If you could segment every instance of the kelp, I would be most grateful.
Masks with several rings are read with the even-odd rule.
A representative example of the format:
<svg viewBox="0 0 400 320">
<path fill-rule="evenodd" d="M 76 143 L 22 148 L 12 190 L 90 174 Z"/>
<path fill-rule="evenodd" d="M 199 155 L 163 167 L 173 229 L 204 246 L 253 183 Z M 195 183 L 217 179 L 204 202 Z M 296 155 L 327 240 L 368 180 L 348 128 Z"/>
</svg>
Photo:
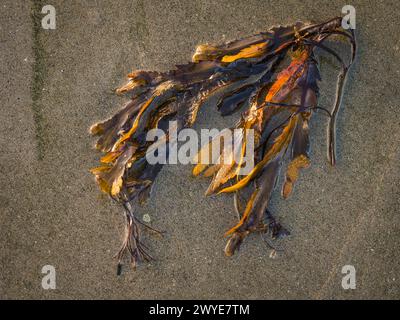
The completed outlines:
<svg viewBox="0 0 400 320">
<path fill-rule="evenodd" d="M 135 71 L 129 74 L 127 83 L 117 90 L 117 94 L 127 94 L 131 98 L 122 109 L 109 119 L 91 126 L 90 132 L 99 137 L 95 147 L 103 153 L 100 166 L 91 170 L 102 190 L 124 207 L 126 222 L 126 233 L 124 242 L 117 256 L 119 273 L 124 257 L 128 257 L 134 268 L 139 262 L 153 260 L 141 238 L 142 229 L 146 228 L 157 233 L 162 234 L 139 219 L 136 212 L 137 206 L 146 202 L 162 164 L 150 165 L 146 159 L 146 152 L 158 142 L 146 142 L 146 134 L 152 129 L 158 128 L 167 132 L 163 142 L 171 143 L 169 121 L 175 121 L 177 132 L 194 124 L 199 110 L 204 103 L 218 92 L 222 93 L 215 105 L 222 116 L 233 114 L 244 108 L 236 127 L 225 130 L 244 129 L 253 129 L 255 134 L 254 168 L 244 177 L 239 173 L 245 164 L 243 155 L 246 150 L 246 131 L 235 139 L 243 144 L 238 154 L 228 154 L 230 161 L 216 164 L 197 164 L 192 171 L 194 175 L 213 177 L 206 194 L 234 193 L 234 205 L 240 220 L 224 234 L 229 238 L 224 252 L 230 257 L 250 233 L 259 232 L 278 238 L 289 234 L 274 217 L 268 208 L 271 195 L 277 184 L 284 162 L 288 159 L 281 195 L 286 198 L 290 195 L 301 170 L 310 166 L 309 147 L 309 123 L 315 111 L 322 111 L 329 117 L 328 130 L 328 157 L 331 164 L 335 165 L 335 125 L 342 99 L 347 73 L 354 60 L 356 52 L 356 41 L 354 31 L 341 28 L 341 18 L 337 17 L 326 22 L 316 24 L 298 23 L 288 26 L 279 26 L 252 36 L 219 45 L 198 45 L 190 63 L 176 66 L 174 70 L 166 72 Z M 318 83 L 321 79 L 316 58 L 318 52 L 325 52 L 336 58 L 342 67 L 338 76 L 336 96 L 331 110 L 318 106 L 317 101 L 319 94 Z M 327 40 L 333 36 L 349 41 L 351 48 L 351 56 L 347 64 L 338 53 L 326 45 Z M 203 147 L 203 151 L 211 147 L 211 143 Z M 250 194 L 244 204 L 245 192 Z"/>
</svg>

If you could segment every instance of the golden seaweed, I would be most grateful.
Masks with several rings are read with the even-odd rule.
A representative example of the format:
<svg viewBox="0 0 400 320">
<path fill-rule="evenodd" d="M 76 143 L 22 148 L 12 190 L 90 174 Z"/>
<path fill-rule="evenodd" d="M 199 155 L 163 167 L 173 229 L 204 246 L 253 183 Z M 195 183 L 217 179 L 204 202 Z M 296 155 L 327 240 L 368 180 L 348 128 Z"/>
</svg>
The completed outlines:
<svg viewBox="0 0 400 320">
<path fill-rule="evenodd" d="M 128 257 L 134 267 L 141 262 L 153 259 L 142 242 L 141 231 L 143 227 L 155 232 L 161 233 L 137 218 L 136 208 L 146 200 L 162 165 L 149 165 L 145 156 L 152 144 L 145 139 L 146 133 L 157 127 L 167 132 L 165 139 L 169 144 L 168 123 L 174 119 L 178 131 L 193 125 L 199 110 L 206 100 L 223 87 L 223 93 L 216 106 L 222 116 L 234 113 L 245 107 L 236 126 L 225 130 L 244 129 L 253 129 L 255 133 L 254 168 L 244 177 L 239 174 L 243 164 L 243 155 L 246 149 L 246 133 L 239 137 L 243 142 L 238 162 L 232 154 L 227 155 L 232 162 L 206 165 L 200 162 L 193 170 L 193 174 L 213 178 L 206 194 L 235 193 L 235 207 L 239 215 L 239 222 L 224 234 L 229 238 L 225 250 L 227 256 L 234 254 L 248 234 L 255 232 L 268 233 L 274 238 L 289 234 L 274 218 L 268 208 L 270 197 L 274 189 L 285 159 L 289 161 L 286 171 L 281 195 L 286 198 L 290 195 L 301 170 L 310 166 L 309 149 L 309 122 L 314 111 L 321 110 L 329 116 L 328 133 L 328 156 L 331 164 L 335 165 L 335 123 L 341 103 L 346 76 L 356 54 L 356 43 L 354 30 L 344 30 L 341 25 L 341 17 L 317 24 L 296 23 L 290 26 L 279 26 L 252 36 L 219 45 L 206 44 L 198 46 L 190 62 L 167 72 L 134 71 L 128 75 L 128 82 L 115 93 L 130 95 L 130 101 L 118 112 L 108 120 L 92 125 L 90 132 L 99 137 L 95 147 L 103 153 L 100 161 L 102 165 L 91 170 L 101 189 L 113 199 L 123 205 L 126 221 L 126 233 L 124 242 L 118 254 L 118 274 L 124 257 Z M 338 78 L 336 96 L 332 109 L 328 110 L 317 105 L 319 93 L 318 83 L 321 79 L 316 59 L 317 49 L 327 52 L 339 61 L 341 68 Z M 325 44 L 333 35 L 348 39 L 351 46 L 351 57 L 347 63 L 332 49 Z M 241 204 L 243 189 L 250 190 L 246 205 Z M 203 151 L 208 152 L 206 145 Z"/>
</svg>

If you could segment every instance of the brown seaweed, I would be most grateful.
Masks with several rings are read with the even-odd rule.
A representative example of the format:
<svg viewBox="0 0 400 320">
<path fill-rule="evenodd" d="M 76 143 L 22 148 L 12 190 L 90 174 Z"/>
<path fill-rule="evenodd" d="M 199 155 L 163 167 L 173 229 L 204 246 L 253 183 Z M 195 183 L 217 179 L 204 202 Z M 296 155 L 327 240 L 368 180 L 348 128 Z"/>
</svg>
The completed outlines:
<svg viewBox="0 0 400 320">
<path fill-rule="evenodd" d="M 328 156 L 331 164 L 335 165 L 335 125 L 343 94 L 343 89 L 348 71 L 355 58 L 356 44 L 354 31 L 341 28 L 341 18 L 337 17 L 326 22 L 318 24 L 297 23 L 291 26 L 275 27 L 265 32 L 220 45 L 198 45 L 190 63 L 177 66 L 175 70 L 164 72 L 135 71 L 128 75 L 128 82 L 117 90 L 117 94 L 128 94 L 131 100 L 112 117 L 91 127 L 91 134 L 100 136 L 95 147 L 102 152 L 101 165 L 91 170 L 101 189 L 125 208 L 126 232 L 125 240 L 118 254 L 119 272 L 124 256 L 129 257 L 133 266 L 152 259 L 141 239 L 141 231 L 143 227 L 155 232 L 160 233 L 137 218 L 136 208 L 148 198 L 151 188 L 162 165 L 150 165 L 144 157 L 153 143 L 145 140 L 148 131 L 155 128 L 160 128 L 167 132 L 165 140 L 170 143 L 168 122 L 175 120 L 178 131 L 193 125 L 201 107 L 214 93 L 223 89 L 223 93 L 215 105 L 223 116 L 244 110 L 235 128 L 253 129 L 255 133 L 255 167 L 244 177 L 238 173 L 244 165 L 243 159 L 222 164 L 197 164 L 193 170 L 194 175 L 213 177 L 206 194 L 234 193 L 235 205 L 240 221 L 224 234 L 229 238 L 224 252 L 229 256 L 235 252 L 249 233 L 258 232 L 277 238 L 288 234 L 268 209 L 270 197 L 274 189 L 285 159 L 289 160 L 282 189 L 282 197 L 287 198 L 292 191 L 301 169 L 307 168 L 311 162 L 309 156 L 309 122 L 314 112 L 320 110 L 329 116 L 328 135 Z M 338 77 L 336 95 L 332 110 L 317 106 L 319 93 L 318 84 L 320 77 L 316 57 L 318 51 L 324 51 L 336 58 L 342 67 Z M 332 35 L 349 40 L 352 52 L 348 63 L 325 44 Z M 250 195 L 243 205 L 243 189 L 250 190 Z M 244 146 L 241 152 L 246 149 L 245 133 L 240 137 Z M 290 63 L 284 66 L 289 57 Z"/>
</svg>

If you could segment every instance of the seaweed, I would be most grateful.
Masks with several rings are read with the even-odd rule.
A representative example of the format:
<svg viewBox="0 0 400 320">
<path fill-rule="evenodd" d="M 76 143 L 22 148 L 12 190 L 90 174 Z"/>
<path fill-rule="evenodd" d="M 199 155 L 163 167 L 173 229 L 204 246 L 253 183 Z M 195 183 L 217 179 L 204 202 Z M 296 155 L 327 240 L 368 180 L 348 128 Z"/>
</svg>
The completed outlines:
<svg viewBox="0 0 400 320">
<path fill-rule="evenodd" d="M 310 166 L 309 123 L 314 112 L 320 111 L 329 117 L 328 130 L 328 156 L 330 164 L 335 165 L 335 123 L 341 105 L 346 77 L 356 55 L 356 38 L 353 30 L 344 30 L 341 25 L 342 18 L 338 17 L 322 23 L 312 24 L 299 22 L 289 26 L 280 26 L 252 36 L 219 45 L 199 44 L 190 62 L 168 72 L 136 71 L 129 74 L 127 84 L 116 90 L 117 94 L 126 94 L 131 98 L 122 109 L 109 119 L 91 126 L 90 132 L 99 137 L 95 147 L 102 152 L 101 165 L 91 170 L 102 190 L 124 207 L 126 222 L 126 236 L 118 255 L 118 274 L 125 256 L 135 268 L 140 262 L 153 260 L 141 238 L 141 232 L 144 227 L 156 233 L 162 233 L 146 224 L 137 217 L 136 208 L 146 201 L 163 164 L 150 164 L 146 159 L 146 154 L 157 142 L 146 141 L 146 134 L 155 127 L 166 131 L 164 143 L 172 143 L 169 123 L 173 120 L 177 131 L 190 127 L 195 123 L 198 111 L 204 103 L 217 92 L 223 92 L 216 104 L 216 109 L 224 116 L 234 114 L 244 108 L 235 127 L 226 130 L 244 129 L 242 135 L 235 137 L 242 146 L 238 154 L 219 154 L 227 161 L 210 164 L 198 163 L 193 170 L 194 175 L 202 175 L 213 178 L 205 194 L 233 193 L 235 207 L 239 222 L 224 234 L 228 239 L 224 254 L 231 257 L 250 233 L 259 232 L 274 239 L 285 236 L 289 233 L 274 217 L 268 208 L 271 195 L 275 188 L 285 159 L 289 160 L 284 177 L 282 195 L 285 199 L 290 195 L 301 170 Z M 331 110 L 318 106 L 320 74 L 316 57 L 321 50 L 337 58 L 341 68 L 337 81 L 336 96 Z M 251 128 L 254 132 L 254 168 L 243 177 L 240 170 L 246 165 L 243 155 L 246 150 L 246 132 Z M 351 55 L 347 63 L 325 43 L 333 36 L 347 40 L 351 48 Z M 212 141 L 201 149 L 196 159 L 200 161 L 202 151 L 210 152 Z M 249 196 L 244 195 L 246 189 Z"/>
</svg>

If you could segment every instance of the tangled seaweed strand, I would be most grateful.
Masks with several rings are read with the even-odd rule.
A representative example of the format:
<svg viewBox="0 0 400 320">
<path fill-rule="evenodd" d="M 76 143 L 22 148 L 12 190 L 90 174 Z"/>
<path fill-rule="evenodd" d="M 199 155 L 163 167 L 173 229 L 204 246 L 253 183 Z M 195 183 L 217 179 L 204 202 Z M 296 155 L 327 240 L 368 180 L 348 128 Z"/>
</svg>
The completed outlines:
<svg viewBox="0 0 400 320">
<path fill-rule="evenodd" d="M 328 126 L 328 157 L 331 164 L 335 165 L 335 125 L 343 94 L 343 89 L 348 71 L 356 56 L 356 41 L 354 31 L 341 28 L 341 18 L 337 17 L 321 24 L 308 24 L 298 23 L 294 25 L 275 27 L 265 32 L 217 46 L 207 44 L 198 46 L 190 63 L 177 66 L 175 70 L 164 72 L 135 71 L 128 75 L 128 83 L 116 90 L 118 94 L 130 94 L 130 100 L 122 109 L 109 119 L 91 126 L 90 132 L 99 137 L 95 147 L 105 155 L 100 159 L 101 165 L 91 170 L 102 190 L 124 206 L 126 219 L 126 237 L 117 256 L 119 274 L 124 257 L 128 257 L 134 268 L 139 262 L 153 260 L 141 240 L 141 229 L 145 227 L 155 232 L 160 232 L 141 222 L 135 214 L 135 209 L 148 198 L 156 177 L 161 168 L 161 164 L 152 165 L 147 162 L 145 155 L 154 142 L 145 141 L 148 130 L 158 128 L 166 131 L 165 142 L 169 143 L 169 122 L 175 120 L 178 131 L 193 125 L 199 110 L 206 100 L 218 93 L 222 94 L 216 106 L 222 116 L 235 113 L 242 108 L 246 108 L 235 128 L 253 129 L 255 133 L 254 168 L 244 178 L 238 174 L 244 164 L 242 160 L 206 165 L 199 162 L 193 169 L 193 175 L 202 175 L 213 178 L 206 194 L 225 193 L 234 193 L 235 207 L 240 221 L 224 234 L 229 237 L 225 250 L 226 256 L 231 256 L 250 233 L 258 231 L 273 238 L 279 238 L 289 233 L 274 218 L 268 208 L 270 196 L 275 187 L 284 159 L 289 159 L 281 195 L 286 198 L 290 195 L 301 169 L 309 167 L 309 121 L 316 110 L 324 111 L 330 119 Z M 319 74 L 316 58 L 317 49 L 335 57 L 342 67 L 338 76 L 336 95 L 331 111 L 317 106 Z M 351 46 L 351 57 L 347 63 L 325 43 L 332 35 L 347 40 Z M 245 206 L 241 192 L 244 188 L 251 191 Z M 245 134 L 241 137 L 243 146 L 240 152 L 244 153 L 247 147 Z M 287 56 L 291 61 L 286 67 L 282 67 Z"/>
</svg>

